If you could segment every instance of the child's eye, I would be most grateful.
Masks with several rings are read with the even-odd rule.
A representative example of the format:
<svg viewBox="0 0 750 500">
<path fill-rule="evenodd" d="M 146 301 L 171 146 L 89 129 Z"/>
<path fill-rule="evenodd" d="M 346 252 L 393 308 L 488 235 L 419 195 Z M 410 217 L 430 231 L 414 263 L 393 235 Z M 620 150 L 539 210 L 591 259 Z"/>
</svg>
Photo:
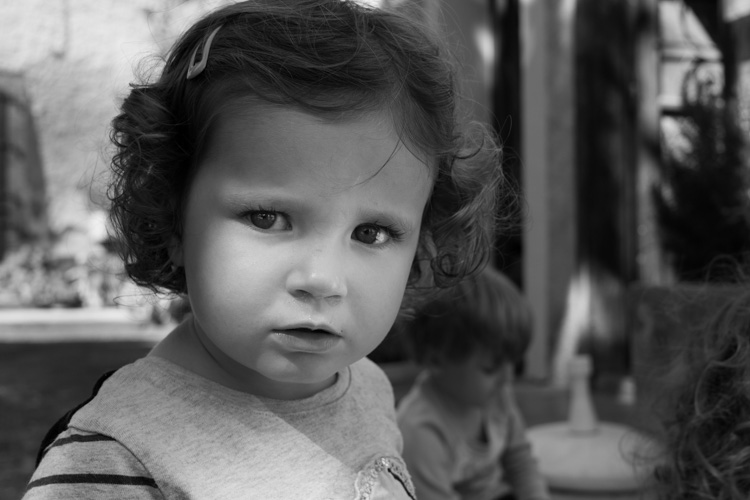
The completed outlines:
<svg viewBox="0 0 750 500">
<path fill-rule="evenodd" d="M 382 245 L 394 240 L 399 241 L 403 234 L 395 228 L 378 225 L 378 224 L 371 223 L 369 224 L 363 224 L 355 228 L 351 238 L 368 245 Z"/>
<path fill-rule="evenodd" d="M 271 210 L 255 210 L 247 213 L 245 216 L 253 226 L 263 230 L 286 230 L 291 228 L 287 218 L 284 214 Z"/>
</svg>

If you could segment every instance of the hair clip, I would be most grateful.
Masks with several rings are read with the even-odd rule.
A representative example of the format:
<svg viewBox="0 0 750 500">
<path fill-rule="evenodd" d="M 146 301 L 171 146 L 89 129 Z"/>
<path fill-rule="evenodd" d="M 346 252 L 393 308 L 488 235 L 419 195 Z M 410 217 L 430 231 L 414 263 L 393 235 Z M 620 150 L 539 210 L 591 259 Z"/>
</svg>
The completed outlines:
<svg viewBox="0 0 750 500">
<path fill-rule="evenodd" d="M 196 46 L 192 53 L 188 69 L 186 75 L 186 79 L 189 80 L 194 78 L 199 75 L 205 70 L 211 45 L 216 34 L 222 26 L 220 25 L 212 31 L 205 41 L 201 53 L 201 59 L 196 63 L 195 59 L 200 46 Z"/>
</svg>

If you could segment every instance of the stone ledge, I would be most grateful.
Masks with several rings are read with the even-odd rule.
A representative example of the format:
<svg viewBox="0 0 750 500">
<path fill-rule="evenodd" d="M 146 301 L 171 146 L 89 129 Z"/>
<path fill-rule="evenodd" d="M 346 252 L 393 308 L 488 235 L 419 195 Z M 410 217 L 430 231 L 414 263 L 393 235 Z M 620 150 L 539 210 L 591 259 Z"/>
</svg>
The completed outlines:
<svg viewBox="0 0 750 500">
<path fill-rule="evenodd" d="M 37 309 L 30 308 L 26 309 L 0 309 L 0 342 L 30 342 L 125 341 L 129 340 L 157 342 L 171 330 L 174 325 L 156 325 L 143 320 L 143 315 L 135 310 L 124 308 L 65 308 Z"/>
</svg>

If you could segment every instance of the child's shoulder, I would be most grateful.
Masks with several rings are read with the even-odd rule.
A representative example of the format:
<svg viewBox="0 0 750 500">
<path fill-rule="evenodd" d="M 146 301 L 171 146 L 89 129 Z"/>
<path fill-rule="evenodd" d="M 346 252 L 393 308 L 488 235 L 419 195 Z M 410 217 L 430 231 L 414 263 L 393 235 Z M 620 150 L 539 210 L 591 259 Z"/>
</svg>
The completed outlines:
<svg viewBox="0 0 750 500">
<path fill-rule="evenodd" d="M 131 420 L 135 414 L 142 414 L 146 408 L 152 411 L 162 410 L 170 405 L 174 405 L 187 401 L 183 398 L 175 397 L 177 394 L 195 392 L 195 384 L 187 371 L 165 360 L 152 356 L 147 356 L 122 367 L 115 371 L 103 382 L 94 398 L 75 413 L 71 420 L 71 425 L 84 430 L 107 433 L 110 426 L 117 426 L 119 422 L 126 422 Z"/>
<path fill-rule="evenodd" d="M 365 357 L 352 364 L 350 367 L 352 379 L 354 383 L 364 386 L 371 390 L 381 393 L 386 393 L 393 397 L 392 385 L 386 374 L 380 366 L 368 358 Z"/>
</svg>

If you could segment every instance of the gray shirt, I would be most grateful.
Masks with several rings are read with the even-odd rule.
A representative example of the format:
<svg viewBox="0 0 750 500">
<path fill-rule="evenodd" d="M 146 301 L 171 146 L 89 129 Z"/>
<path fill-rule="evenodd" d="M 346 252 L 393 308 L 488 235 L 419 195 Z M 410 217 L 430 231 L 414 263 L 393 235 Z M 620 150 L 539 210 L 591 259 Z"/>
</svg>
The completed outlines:
<svg viewBox="0 0 750 500">
<path fill-rule="evenodd" d="M 229 389 L 153 355 L 122 368 L 106 381 L 95 399 L 73 415 L 69 429 L 54 442 L 32 478 L 24 500 L 60 498 L 275 499 L 413 499 L 413 488 L 400 455 L 402 440 L 395 421 L 392 390 L 386 375 L 367 358 L 338 373 L 336 384 L 307 399 L 288 401 L 265 399 Z M 116 478 L 92 485 L 93 478 Z M 69 478 L 83 478 L 78 483 Z"/>
</svg>

